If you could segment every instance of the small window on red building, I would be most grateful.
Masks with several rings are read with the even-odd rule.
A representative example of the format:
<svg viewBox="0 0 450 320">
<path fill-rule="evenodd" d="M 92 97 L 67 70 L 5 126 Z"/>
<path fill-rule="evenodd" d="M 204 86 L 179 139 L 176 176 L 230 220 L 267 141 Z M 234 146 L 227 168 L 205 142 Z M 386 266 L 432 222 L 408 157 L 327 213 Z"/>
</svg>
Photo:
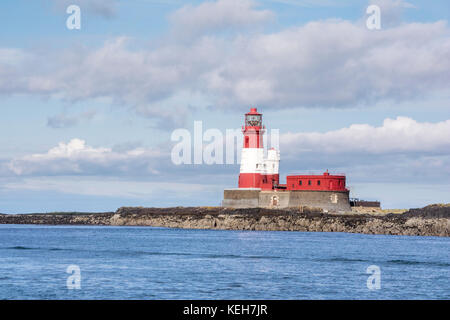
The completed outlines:
<svg viewBox="0 0 450 320">
<path fill-rule="evenodd" d="M 312 180 L 308 180 L 308 185 L 311 185 L 312 184 L 311 181 Z"/>
<path fill-rule="evenodd" d="M 302 180 L 299 180 L 299 185 L 302 185 Z"/>
<path fill-rule="evenodd" d="M 321 181 L 319 179 L 317 182 L 317 186 L 318 184 L 320 187 Z"/>
</svg>

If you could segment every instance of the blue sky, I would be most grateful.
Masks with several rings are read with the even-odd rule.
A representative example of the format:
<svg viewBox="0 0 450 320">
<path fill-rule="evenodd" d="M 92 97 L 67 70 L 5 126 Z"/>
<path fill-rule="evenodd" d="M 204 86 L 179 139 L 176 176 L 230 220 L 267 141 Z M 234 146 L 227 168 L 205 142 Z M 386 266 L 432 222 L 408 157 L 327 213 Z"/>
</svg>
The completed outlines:
<svg viewBox="0 0 450 320">
<path fill-rule="evenodd" d="M 281 130 L 281 180 L 289 173 L 330 171 L 346 173 L 352 196 L 380 200 L 385 208 L 419 207 L 432 203 L 450 202 L 450 51 L 449 2 L 388 0 L 370 1 L 313 1 L 289 0 L 279 1 L 223 0 L 213 1 L 91 0 L 64 0 L 20 1 L 4 0 L 0 8 L 0 212 L 97 211 L 114 210 L 120 206 L 176 206 L 219 205 L 224 188 L 236 187 L 240 165 L 174 165 L 169 155 L 174 144 L 170 137 L 175 128 L 192 129 L 194 120 L 201 120 L 205 129 L 241 128 L 244 112 L 256 105 L 263 114 L 266 126 Z M 381 30 L 367 30 L 365 10 L 372 3 L 381 8 Z M 66 7 L 75 3 L 81 8 L 81 30 L 68 30 Z"/>
</svg>

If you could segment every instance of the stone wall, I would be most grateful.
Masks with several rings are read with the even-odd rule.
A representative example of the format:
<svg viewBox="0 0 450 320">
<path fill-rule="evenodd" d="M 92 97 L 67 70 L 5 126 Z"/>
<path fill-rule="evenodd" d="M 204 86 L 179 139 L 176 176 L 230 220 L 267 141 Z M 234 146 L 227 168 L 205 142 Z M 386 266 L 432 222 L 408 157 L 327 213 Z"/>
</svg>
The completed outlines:
<svg viewBox="0 0 450 320">
<path fill-rule="evenodd" d="M 269 208 L 285 208 L 289 207 L 290 197 L 290 192 L 288 191 L 283 191 L 279 192 L 275 191 L 261 191 L 259 195 L 259 205 L 260 207 Z"/>
<path fill-rule="evenodd" d="M 350 212 L 349 191 L 266 191 L 243 189 L 224 190 L 224 199 L 222 203 L 223 207 L 238 208 L 249 208 L 253 207 L 274 208 L 305 207 L 303 206 L 321 208 L 328 211 L 341 212 Z"/>
<path fill-rule="evenodd" d="M 259 207 L 259 196 L 260 190 L 258 189 L 226 189 L 224 192 L 224 199 L 222 202 L 222 207 L 239 208 L 250 208 Z"/>
<path fill-rule="evenodd" d="M 289 203 L 289 207 L 301 206 L 318 207 L 330 211 L 337 211 L 350 212 L 351 210 L 349 199 L 349 192 L 347 191 L 291 191 L 290 199 Z"/>
</svg>

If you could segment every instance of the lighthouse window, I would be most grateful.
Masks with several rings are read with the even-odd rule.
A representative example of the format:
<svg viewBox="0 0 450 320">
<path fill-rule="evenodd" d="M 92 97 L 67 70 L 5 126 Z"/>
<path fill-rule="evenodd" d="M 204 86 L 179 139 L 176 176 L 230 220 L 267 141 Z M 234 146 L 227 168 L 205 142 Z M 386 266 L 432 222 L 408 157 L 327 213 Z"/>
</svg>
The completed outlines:
<svg viewBox="0 0 450 320">
<path fill-rule="evenodd" d="M 302 180 L 299 180 L 299 185 L 302 185 Z"/>
<path fill-rule="evenodd" d="M 246 125 L 249 126 L 261 126 L 261 115 L 247 115 L 246 118 Z"/>
<path fill-rule="evenodd" d="M 319 187 L 321 183 L 319 179 L 317 182 L 317 185 L 319 185 Z"/>
<path fill-rule="evenodd" d="M 311 180 L 308 180 L 308 185 L 311 185 Z"/>
</svg>

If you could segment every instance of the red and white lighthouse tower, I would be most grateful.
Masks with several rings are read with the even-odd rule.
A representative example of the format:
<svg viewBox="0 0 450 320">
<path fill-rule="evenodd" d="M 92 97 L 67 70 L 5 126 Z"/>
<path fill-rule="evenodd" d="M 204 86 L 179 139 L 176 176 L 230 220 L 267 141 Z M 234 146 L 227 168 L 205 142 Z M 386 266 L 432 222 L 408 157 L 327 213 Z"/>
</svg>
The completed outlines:
<svg viewBox="0 0 450 320">
<path fill-rule="evenodd" d="M 245 125 L 242 130 L 243 131 L 244 139 L 243 147 L 241 157 L 241 162 L 238 188 L 251 188 L 272 189 L 279 184 L 279 175 L 278 171 L 279 165 L 279 152 L 273 148 L 269 150 L 267 160 L 264 156 L 263 137 L 266 128 L 262 124 L 262 114 L 258 113 L 256 108 L 251 108 L 250 112 L 245 114 Z"/>
<path fill-rule="evenodd" d="M 251 108 L 250 112 L 245 114 L 245 124 L 242 128 L 244 139 L 241 158 L 239 181 L 237 189 L 224 189 L 224 199 L 222 203 L 223 207 L 242 208 L 251 208 L 260 207 L 269 208 L 306 207 L 314 207 L 337 212 L 350 212 L 349 191 L 346 187 L 346 175 L 331 175 L 327 171 L 321 175 L 314 174 L 302 175 L 287 175 L 285 184 L 279 184 L 279 172 L 280 152 L 274 148 L 270 148 L 266 153 L 263 143 L 263 136 L 266 128 L 262 125 L 262 114 L 258 113 L 256 108 Z M 271 145 L 277 137 L 271 134 Z"/>
</svg>

